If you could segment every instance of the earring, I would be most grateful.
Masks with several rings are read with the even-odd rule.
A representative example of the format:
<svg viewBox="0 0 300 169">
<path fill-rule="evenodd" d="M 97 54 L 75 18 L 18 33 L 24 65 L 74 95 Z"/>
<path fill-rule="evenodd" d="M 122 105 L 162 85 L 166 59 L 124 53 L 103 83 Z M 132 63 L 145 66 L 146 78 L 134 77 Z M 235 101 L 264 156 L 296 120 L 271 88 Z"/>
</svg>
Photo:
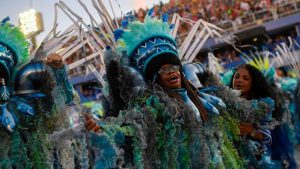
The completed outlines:
<svg viewBox="0 0 300 169">
<path fill-rule="evenodd" d="M 5 101 L 7 101 L 10 97 L 10 93 L 8 88 L 5 83 L 5 79 L 3 77 L 1 80 L 2 87 L 1 85 L 0 92 L 0 100 Z"/>
</svg>

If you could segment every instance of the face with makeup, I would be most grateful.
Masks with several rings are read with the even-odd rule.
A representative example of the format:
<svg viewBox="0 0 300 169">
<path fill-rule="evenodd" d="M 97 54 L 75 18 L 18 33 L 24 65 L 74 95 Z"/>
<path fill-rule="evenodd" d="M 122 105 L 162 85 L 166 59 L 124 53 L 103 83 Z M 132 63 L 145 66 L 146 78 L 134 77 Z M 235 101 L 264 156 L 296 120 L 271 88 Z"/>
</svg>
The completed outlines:
<svg viewBox="0 0 300 169">
<path fill-rule="evenodd" d="M 251 89 L 252 83 L 252 77 L 249 72 L 246 68 L 241 67 L 241 68 L 238 69 L 234 75 L 233 80 L 233 89 L 240 90 L 242 95 L 242 96 L 246 97 L 250 96 Z"/>
<path fill-rule="evenodd" d="M 159 72 L 158 70 L 159 78 L 159 84 L 168 89 L 177 89 L 182 88 L 182 81 L 181 77 L 180 66 L 179 65 L 165 64 L 160 68 Z"/>
</svg>

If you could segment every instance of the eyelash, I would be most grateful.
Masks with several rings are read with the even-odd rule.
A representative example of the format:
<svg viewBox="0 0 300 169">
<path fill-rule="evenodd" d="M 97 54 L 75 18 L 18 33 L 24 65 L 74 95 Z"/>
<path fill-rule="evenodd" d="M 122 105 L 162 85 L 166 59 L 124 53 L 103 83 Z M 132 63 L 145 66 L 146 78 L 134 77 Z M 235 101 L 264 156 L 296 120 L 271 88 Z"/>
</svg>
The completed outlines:
<svg viewBox="0 0 300 169">
<path fill-rule="evenodd" d="M 240 75 L 238 74 L 234 77 L 236 78 L 240 78 Z M 248 80 L 247 81 L 251 79 L 247 78 L 244 78 L 244 80 Z"/>
</svg>

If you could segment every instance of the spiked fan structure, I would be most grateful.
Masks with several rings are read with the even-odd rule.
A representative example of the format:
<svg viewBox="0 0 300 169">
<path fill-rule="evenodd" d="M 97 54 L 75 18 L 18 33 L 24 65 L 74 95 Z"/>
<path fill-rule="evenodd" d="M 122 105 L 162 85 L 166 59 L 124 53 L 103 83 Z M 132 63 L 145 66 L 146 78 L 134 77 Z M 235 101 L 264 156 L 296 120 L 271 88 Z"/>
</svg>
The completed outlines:
<svg viewBox="0 0 300 169">
<path fill-rule="evenodd" d="M 211 72 L 217 76 L 219 76 L 219 74 L 224 73 L 224 69 L 222 65 L 220 63 L 220 59 L 216 58 L 213 53 L 208 53 L 208 68 Z"/>
<path fill-rule="evenodd" d="M 274 60 L 270 61 L 269 56 L 272 53 L 268 52 L 264 52 L 266 53 L 263 55 L 258 54 L 260 53 L 256 53 L 256 55 L 252 54 L 254 55 L 250 58 L 251 57 L 245 58 L 243 58 L 246 63 L 251 65 L 253 66 L 262 72 L 265 77 L 270 80 L 274 80 L 275 74 L 276 73 L 275 70 L 274 66 L 273 66 L 275 61 Z"/>
<path fill-rule="evenodd" d="M 263 57 L 257 56 L 259 57 L 256 57 L 252 60 L 248 62 L 249 64 L 253 66 L 262 71 L 265 71 L 269 69 L 270 67 L 269 62 L 269 58 L 267 57 Z"/>
<path fill-rule="evenodd" d="M 280 66 L 288 66 L 290 70 L 293 70 L 298 78 L 300 77 L 300 72 L 299 59 L 300 58 L 295 55 L 295 50 L 293 49 L 293 45 L 300 47 L 300 46 L 297 42 L 292 40 L 290 36 L 289 39 L 288 37 L 289 41 L 290 46 L 289 46 L 285 43 L 281 43 L 281 44 L 276 46 L 277 51 L 276 53 L 277 59 L 276 57 L 276 61 L 279 67 Z"/>
</svg>

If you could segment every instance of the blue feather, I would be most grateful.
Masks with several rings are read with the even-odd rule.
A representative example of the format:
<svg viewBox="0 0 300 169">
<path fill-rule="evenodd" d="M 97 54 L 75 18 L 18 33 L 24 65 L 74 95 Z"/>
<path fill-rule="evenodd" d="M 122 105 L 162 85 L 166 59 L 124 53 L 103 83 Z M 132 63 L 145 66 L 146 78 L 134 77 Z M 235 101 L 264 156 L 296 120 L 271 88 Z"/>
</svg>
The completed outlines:
<svg viewBox="0 0 300 169">
<path fill-rule="evenodd" d="M 126 29 L 128 25 L 128 21 L 129 20 L 126 19 L 122 20 L 121 25 L 123 29 Z"/>
<path fill-rule="evenodd" d="M 175 26 L 175 24 L 171 24 L 169 28 L 171 31 Z"/>
<path fill-rule="evenodd" d="M 169 15 L 166 13 L 165 13 L 162 18 L 163 22 L 168 22 Z"/>
<path fill-rule="evenodd" d="M 154 13 L 154 8 L 151 8 L 148 12 L 148 16 L 152 17 Z"/>
<path fill-rule="evenodd" d="M 208 94 L 203 92 L 199 92 L 200 95 L 206 100 L 211 103 L 211 104 L 220 106 L 224 108 L 226 108 L 226 106 L 224 102 L 222 101 L 223 100 L 215 96 L 211 95 Z"/>
<path fill-rule="evenodd" d="M 113 32 L 114 36 L 114 38 L 116 41 L 121 37 L 124 32 L 122 29 L 118 29 Z"/>
<path fill-rule="evenodd" d="M 218 109 L 217 109 L 210 103 L 204 99 L 200 97 L 199 97 L 203 105 L 210 115 L 219 115 L 219 113 Z"/>
<path fill-rule="evenodd" d="M 10 17 L 8 16 L 2 20 L 1 23 L 3 25 L 10 21 Z"/>
</svg>

